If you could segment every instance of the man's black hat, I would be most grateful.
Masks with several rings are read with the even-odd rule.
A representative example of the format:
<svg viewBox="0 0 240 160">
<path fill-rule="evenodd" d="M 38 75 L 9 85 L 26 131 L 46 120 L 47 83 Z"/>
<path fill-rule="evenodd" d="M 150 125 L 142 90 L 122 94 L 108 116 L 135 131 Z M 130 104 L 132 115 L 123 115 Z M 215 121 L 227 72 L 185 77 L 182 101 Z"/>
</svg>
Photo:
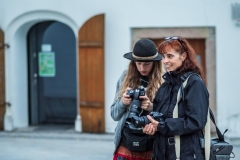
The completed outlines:
<svg viewBox="0 0 240 160">
<path fill-rule="evenodd" d="M 137 61 L 147 62 L 150 61 L 157 61 L 162 60 L 162 57 L 157 51 L 155 43 L 149 39 L 139 39 L 135 44 L 133 50 L 133 52 L 131 52 L 124 54 L 124 57 L 130 60 Z"/>
</svg>

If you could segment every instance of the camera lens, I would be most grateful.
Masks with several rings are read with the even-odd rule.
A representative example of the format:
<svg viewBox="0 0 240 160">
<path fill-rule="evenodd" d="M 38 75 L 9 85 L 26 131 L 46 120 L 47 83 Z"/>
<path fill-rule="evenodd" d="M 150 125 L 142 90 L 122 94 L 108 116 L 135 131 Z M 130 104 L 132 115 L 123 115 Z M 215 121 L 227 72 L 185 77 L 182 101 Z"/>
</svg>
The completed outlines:
<svg viewBox="0 0 240 160">
<path fill-rule="evenodd" d="M 150 123 L 150 122 L 146 116 L 140 116 L 142 117 L 134 116 L 132 118 L 132 123 L 133 123 L 135 127 L 139 128 L 140 127 L 144 127 L 145 125 Z"/>
<path fill-rule="evenodd" d="M 127 93 L 130 97 L 132 100 L 129 107 L 129 113 L 126 119 L 126 122 L 130 125 L 134 127 L 134 126 L 139 128 L 144 126 L 149 123 L 149 119 L 148 121 L 147 117 L 140 117 L 142 112 L 141 111 L 141 99 L 139 99 L 139 96 L 144 96 L 145 94 L 145 93 L 144 89 L 137 88 L 137 89 L 132 90 L 128 90 Z"/>
</svg>

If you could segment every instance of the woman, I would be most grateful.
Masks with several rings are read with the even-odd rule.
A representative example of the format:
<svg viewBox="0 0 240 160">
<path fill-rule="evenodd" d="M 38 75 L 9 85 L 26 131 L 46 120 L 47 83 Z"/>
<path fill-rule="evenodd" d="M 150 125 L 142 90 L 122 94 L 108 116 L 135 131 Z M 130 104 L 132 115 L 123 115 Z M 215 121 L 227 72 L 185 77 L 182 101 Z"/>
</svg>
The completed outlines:
<svg viewBox="0 0 240 160">
<path fill-rule="evenodd" d="M 144 90 L 146 94 L 143 96 L 139 96 L 141 103 L 139 107 L 139 116 L 145 116 L 151 111 L 153 107 L 152 102 L 154 98 L 157 91 L 161 84 L 161 55 L 157 51 L 155 44 L 151 40 L 147 39 L 139 39 L 134 46 L 133 52 L 127 53 L 123 56 L 128 59 L 131 60 L 128 67 L 127 71 L 124 71 L 122 75 L 117 82 L 116 93 L 114 101 L 111 107 L 111 115 L 114 121 L 118 121 L 115 131 L 115 145 L 114 160 L 147 160 L 151 159 L 152 147 L 153 140 L 148 142 L 148 148 L 144 144 L 145 149 L 140 151 L 130 150 L 128 146 L 128 141 L 125 137 L 123 133 L 130 128 L 132 128 L 137 132 L 141 132 L 141 134 L 148 136 L 142 132 L 142 128 L 134 128 L 130 121 L 126 121 L 130 114 L 130 106 L 132 99 L 129 94 L 126 93 L 130 90 L 134 90 L 138 88 Z M 135 145 L 138 147 L 139 144 Z"/>
<path fill-rule="evenodd" d="M 159 89 L 155 98 L 153 110 L 163 114 L 164 115 L 162 121 L 158 121 L 149 116 L 146 117 L 152 122 L 144 127 L 143 132 L 151 135 L 156 133 L 156 138 L 154 144 L 154 153 L 158 160 L 176 160 L 177 158 L 183 160 L 204 160 L 204 151 L 200 145 L 199 138 L 204 136 L 202 131 L 206 123 L 209 103 L 209 95 L 204 82 L 204 77 L 201 68 L 197 65 L 196 55 L 193 49 L 185 39 L 178 37 L 167 37 L 158 47 L 158 51 L 164 59 L 162 60 L 167 72 L 163 76 L 164 82 Z M 181 78 L 188 76 L 189 74 L 190 76 L 182 94 L 182 97 L 178 104 L 178 118 L 173 118 L 173 111 L 176 104 L 178 91 L 183 82 Z M 175 135 L 180 135 L 180 157 L 177 157 L 175 150 Z"/>
</svg>

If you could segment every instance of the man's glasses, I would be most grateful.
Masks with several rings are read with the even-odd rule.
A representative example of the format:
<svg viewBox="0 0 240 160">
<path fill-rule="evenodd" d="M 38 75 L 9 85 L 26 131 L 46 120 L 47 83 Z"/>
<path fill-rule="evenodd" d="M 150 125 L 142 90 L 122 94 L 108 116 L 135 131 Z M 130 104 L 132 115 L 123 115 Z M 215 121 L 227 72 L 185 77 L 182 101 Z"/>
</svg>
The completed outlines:
<svg viewBox="0 0 240 160">
<path fill-rule="evenodd" d="M 166 37 L 165 39 L 166 41 L 171 40 L 178 40 L 182 47 L 183 47 L 185 53 L 186 48 L 185 50 L 185 44 L 184 46 L 182 41 L 179 37 L 175 36 L 171 36 L 173 37 Z"/>
</svg>

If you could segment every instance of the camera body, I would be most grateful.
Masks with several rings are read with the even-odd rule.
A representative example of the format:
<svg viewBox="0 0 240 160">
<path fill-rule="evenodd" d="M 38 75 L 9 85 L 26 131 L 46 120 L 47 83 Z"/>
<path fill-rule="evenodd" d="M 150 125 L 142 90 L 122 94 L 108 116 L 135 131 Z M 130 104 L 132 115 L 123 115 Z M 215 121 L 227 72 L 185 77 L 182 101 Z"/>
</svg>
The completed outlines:
<svg viewBox="0 0 240 160">
<path fill-rule="evenodd" d="M 135 100 L 139 100 L 139 96 L 144 96 L 145 94 L 145 90 L 141 88 L 136 88 L 138 89 L 128 90 L 127 91 L 127 95 L 129 95 L 131 99 L 132 97 L 133 101 L 135 98 Z"/>
<path fill-rule="evenodd" d="M 133 129 L 139 129 L 145 126 L 145 125 L 150 123 L 149 118 L 148 120 L 147 116 L 140 116 L 142 110 L 141 107 L 141 99 L 139 99 L 140 96 L 144 96 L 145 95 L 145 91 L 146 90 L 137 88 L 138 89 L 129 90 L 127 91 L 127 95 L 129 95 L 131 99 L 132 97 L 132 101 L 130 104 L 129 110 L 130 110 L 129 114 L 126 120 L 129 125 L 130 128 Z M 164 116 L 162 113 L 156 112 L 150 112 L 150 114 L 149 115 L 154 119 L 163 124 L 164 124 Z"/>
<path fill-rule="evenodd" d="M 130 104 L 129 110 L 130 110 L 129 114 L 126 120 L 131 123 L 132 117 L 135 116 L 139 116 L 139 115 L 141 111 L 141 99 L 139 99 L 140 96 L 144 96 L 145 94 L 145 90 L 140 88 L 136 88 L 138 89 L 129 90 L 127 91 L 127 95 L 129 95 L 132 100 L 132 102 Z"/>
<path fill-rule="evenodd" d="M 144 116 L 140 117 L 138 116 L 133 116 L 131 122 L 132 120 L 132 124 L 137 128 L 141 128 L 150 123 L 150 120 L 146 117 L 148 116 Z M 157 121 L 161 124 L 164 125 L 164 122 L 165 118 L 163 114 L 158 112 L 150 112 L 150 114 L 149 114 L 153 119 Z"/>
</svg>

